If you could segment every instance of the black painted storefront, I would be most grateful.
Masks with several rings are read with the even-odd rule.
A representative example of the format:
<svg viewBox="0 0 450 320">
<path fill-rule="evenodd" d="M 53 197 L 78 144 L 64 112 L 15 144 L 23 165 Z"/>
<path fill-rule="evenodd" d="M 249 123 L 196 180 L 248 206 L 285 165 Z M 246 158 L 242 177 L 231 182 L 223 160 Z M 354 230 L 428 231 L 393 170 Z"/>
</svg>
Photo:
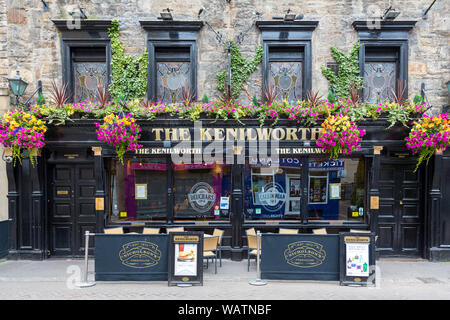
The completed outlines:
<svg viewBox="0 0 450 320">
<path fill-rule="evenodd" d="M 123 225 L 125 232 L 141 232 L 143 227 L 159 227 L 163 233 L 167 227 L 183 226 L 188 231 L 201 231 L 212 233 L 214 228 L 224 229 L 224 256 L 238 261 L 246 257 L 247 249 L 245 230 L 252 227 L 263 232 L 278 232 L 278 228 L 296 228 L 302 233 L 311 233 L 313 229 L 326 227 L 329 234 L 348 231 L 352 229 L 370 230 L 379 236 L 377 244 L 377 256 L 408 256 L 421 257 L 433 260 L 444 260 L 450 258 L 450 211 L 447 204 L 450 194 L 447 182 L 450 174 L 450 156 L 446 153 L 434 156 L 427 167 L 422 166 L 418 174 L 418 179 L 407 179 L 414 168 L 416 159 L 410 156 L 405 147 L 404 138 L 408 132 L 407 127 L 395 126 L 389 129 L 387 121 L 379 120 L 360 123 L 360 127 L 366 130 L 361 150 L 356 153 L 364 158 L 366 174 L 365 197 L 365 221 L 361 222 L 308 220 L 305 214 L 298 220 L 246 220 L 244 216 L 244 180 L 242 164 L 232 164 L 231 171 L 230 213 L 226 220 L 190 221 L 175 220 L 169 200 L 166 221 L 113 222 L 109 220 L 111 196 L 109 189 L 109 159 L 116 157 L 113 149 L 98 142 L 95 131 L 94 120 L 75 120 L 63 126 L 50 127 L 46 139 L 46 145 L 38 159 L 38 164 L 34 168 L 26 158 L 20 167 L 7 163 L 9 215 L 9 258 L 14 259 L 31 259 L 40 260 L 52 257 L 75 257 L 84 255 L 84 231 L 102 233 L 105 228 Z M 153 141 L 150 137 L 152 128 L 193 128 L 193 121 L 166 118 L 152 121 L 139 121 L 143 130 L 141 141 L 145 148 L 167 148 L 163 141 Z M 232 120 L 226 121 L 215 121 L 206 119 L 201 122 L 204 128 L 260 128 L 257 120 L 243 120 L 244 125 Z M 315 146 L 315 142 L 307 140 L 297 141 L 280 141 L 280 148 Z M 299 124 L 280 119 L 276 127 L 297 127 Z M 309 153 L 296 155 L 302 161 L 307 161 Z M 167 198 L 172 200 L 171 189 L 169 185 Z M 145 157 L 145 154 L 131 154 L 128 156 Z M 380 204 L 370 203 L 378 197 Z"/>
</svg>

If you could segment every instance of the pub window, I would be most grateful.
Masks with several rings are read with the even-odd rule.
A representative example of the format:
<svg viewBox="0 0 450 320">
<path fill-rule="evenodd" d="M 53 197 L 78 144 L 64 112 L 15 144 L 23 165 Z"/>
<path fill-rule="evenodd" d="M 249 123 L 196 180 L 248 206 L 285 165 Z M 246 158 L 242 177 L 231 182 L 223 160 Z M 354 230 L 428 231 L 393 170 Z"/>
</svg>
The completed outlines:
<svg viewBox="0 0 450 320">
<path fill-rule="evenodd" d="M 173 164 L 174 186 L 174 220 L 211 220 L 224 219 L 229 217 L 231 185 L 231 167 L 228 165 L 224 165 L 217 163 L 210 163 L 200 162 L 202 163 L 182 164 Z"/>
<path fill-rule="evenodd" d="M 372 103 L 383 103 L 388 100 L 391 101 L 393 97 L 392 92 L 396 90 L 396 84 L 399 77 L 399 47 L 372 47 L 368 46 L 365 51 L 364 74 L 364 101 Z"/>
<path fill-rule="evenodd" d="M 365 172 L 364 159 L 361 157 L 351 157 L 331 160 L 324 158 L 310 158 L 309 162 L 308 215 L 308 220 L 337 220 L 364 221 L 365 185 Z"/>
<path fill-rule="evenodd" d="M 178 103 L 183 101 L 183 90 L 185 90 L 193 92 L 191 77 L 190 47 L 155 47 L 156 73 L 156 100 L 165 103 Z"/>
<path fill-rule="evenodd" d="M 329 158 L 311 157 L 304 163 L 308 163 L 308 169 L 302 169 L 302 158 L 280 158 L 277 163 L 270 163 L 262 158 L 257 160 L 249 159 L 244 170 L 245 187 L 244 202 L 245 216 L 247 220 L 267 220 L 271 219 L 284 220 L 299 220 L 303 217 L 307 217 L 309 221 L 320 220 L 339 220 L 357 222 L 363 222 L 365 212 L 365 172 L 364 157 L 350 157 L 330 160 Z M 305 174 L 305 187 L 308 191 L 304 197 L 302 191 L 302 178 Z"/>
<path fill-rule="evenodd" d="M 277 95 L 276 100 L 281 101 L 285 100 L 294 105 L 297 101 L 302 100 L 303 94 L 303 79 L 304 69 L 303 64 L 304 56 L 303 47 L 294 46 L 284 47 L 279 47 L 269 46 L 269 53 L 268 76 L 268 85 L 273 87 Z"/>
<path fill-rule="evenodd" d="M 168 183 L 167 176 L 168 164 L 166 159 L 152 158 L 154 159 L 130 159 L 125 161 L 124 165 L 121 165 L 119 161 L 112 161 L 112 166 L 110 183 L 111 193 L 111 221 L 159 220 L 166 220 L 168 206 L 167 191 Z"/>
<path fill-rule="evenodd" d="M 104 87 L 108 82 L 108 70 L 106 60 L 106 47 L 73 47 L 70 49 L 71 65 L 71 79 L 70 79 L 73 95 L 73 102 L 79 102 L 84 101 L 87 99 L 91 101 L 98 101 L 98 96 L 97 89 L 99 86 Z"/>
</svg>

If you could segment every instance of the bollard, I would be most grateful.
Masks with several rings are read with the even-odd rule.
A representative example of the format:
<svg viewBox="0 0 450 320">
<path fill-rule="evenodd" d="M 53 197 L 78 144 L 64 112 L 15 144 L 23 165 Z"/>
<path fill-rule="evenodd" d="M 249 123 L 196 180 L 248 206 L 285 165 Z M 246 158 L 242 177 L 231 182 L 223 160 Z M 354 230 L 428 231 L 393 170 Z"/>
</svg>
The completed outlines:
<svg viewBox="0 0 450 320">
<path fill-rule="evenodd" d="M 260 266 L 260 243 L 261 235 L 260 231 L 257 231 L 257 255 L 256 259 L 257 267 L 257 278 L 258 279 L 249 281 L 250 284 L 253 285 L 259 286 L 266 285 L 267 283 L 267 281 L 261 279 Z"/>
<path fill-rule="evenodd" d="M 86 231 L 85 236 L 85 264 L 84 277 L 84 281 L 77 284 L 78 287 L 90 287 L 95 285 L 95 282 L 88 282 L 88 258 L 89 240 L 90 232 L 88 231 Z"/>
</svg>

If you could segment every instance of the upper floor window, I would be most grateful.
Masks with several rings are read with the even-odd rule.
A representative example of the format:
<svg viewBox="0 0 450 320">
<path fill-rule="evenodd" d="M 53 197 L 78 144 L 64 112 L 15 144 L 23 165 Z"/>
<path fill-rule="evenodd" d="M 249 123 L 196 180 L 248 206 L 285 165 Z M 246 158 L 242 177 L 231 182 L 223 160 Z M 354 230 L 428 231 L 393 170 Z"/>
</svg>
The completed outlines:
<svg viewBox="0 0 450 320">
<path fill-rule="evenodd" d="M 262 65 L 263 81 L 263 86 L 262 90 L 270 90 L 276 96 L 275 101 L 280 101 L 285 100 L 293 104 L 302 99 L 306 96 L 306 92 L 311 89 L 312 83 L 312 62 L 311 49 L 312 33 L 318 23 L 317 21 L 297 21 L 289 23 L 274 21 L 258 21 L 257 25 L 260 29 L 262 33 L 263 51 L 263 61 Z M 266 99 L 264 93 L 262 99 Z"/>
</svg>

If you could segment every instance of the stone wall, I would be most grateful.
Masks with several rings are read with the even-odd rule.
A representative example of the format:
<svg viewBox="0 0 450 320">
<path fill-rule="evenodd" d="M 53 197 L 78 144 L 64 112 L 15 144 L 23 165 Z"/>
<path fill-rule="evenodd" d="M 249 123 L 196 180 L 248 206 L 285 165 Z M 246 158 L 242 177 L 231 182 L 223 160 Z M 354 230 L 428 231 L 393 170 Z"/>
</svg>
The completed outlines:
<svg viewBox="0 0 450 320">
<path fill-rule="evenodd" d="M 202 5 L 206 10 L 201 17 L 227 38 L 234 39 L 252 23 L 254 9 L 262 13 L 262 20 L 271 20 L 273 16 L 281 16 L 289 8 L 296 13 L 304 13 L 304 20 L 318 20 L 319 24 L 313 35 L 313 45 L 312 52 L 313 62 L 312 87 L 326 97 L 328 90 L 328 83 L 319 69 L 328 62 L 333 62 L 330 52 L 330 46 L 334 46 L 342 50 L 349 51 L 357 38 L 357 34 L 351 25 L 354 20 L 367 20 L 375 12 L 379 15 L 389 5 L 389 1 L 351 0 L 296 2 L 287 0 L 270 1 L 256 0 L 231 0 L 229 4 L 226 0 L 192 0 L 188 1 L 174 0 L 109 0 L 49 1 L 49 11 L 44 11 L 43 3 L 39 0 L 0 0 L 0 87 L 7 86 L 4 76 L 14 74 L 18 68 L 23 78 L 30 83 L 27 94 L 31 94 L 37 84 L 37 80 L 42 79 L 45 94 L 52 79 L 61 79 L 61 58 L 58 32 L 50 19 L 71 19 L 70 12 L 77 11 L 78 4 L 83 8 L 89 19 L 119 19 L 121 23 L 121 36 L 126 45 L 129 54 L 141 54 L 145 47 L 146 34 L 139 24 L 139 20 L 155 20 L 162 9 L 170 8 L 176 20 L 196 20 L 198 11 Z M 449 45 L 450 37 L 449 24 L 450 2 L 438 0 L 430 11 L 426 20 L 422 19 L 422 13 L 432 1 L 403 0 L 392 3 L 401 13 L 397 20 L 417 20 L 416 26 L 410 33 L 409 58 L 409 88 L 410 96 L 420 92 L 421 82 L 425 83 L 428 100 L 437 110 L 449 101 L 445 83 L 450 80 Z M 211 100 L 219 96 L 216 87 L 216 73 L 222 69 L 226 62 L 226 54 L 215 38 L 213 32 L 204 25 L 199 35 L 198 95 L 200 99 L 205 92 Z M 256 46 L 261 42 L 259 30 L 254 26 L 248 33 L 240 47 L 245 57 L 251 58 L 255 53 Z M 239 99 L 241 103 L 249 103 L 248 95 L 261 97 L 261 71 L 259 68 L 250 78 L 246 86 L 248 93 L 243 92 Z"/>
</svg>

